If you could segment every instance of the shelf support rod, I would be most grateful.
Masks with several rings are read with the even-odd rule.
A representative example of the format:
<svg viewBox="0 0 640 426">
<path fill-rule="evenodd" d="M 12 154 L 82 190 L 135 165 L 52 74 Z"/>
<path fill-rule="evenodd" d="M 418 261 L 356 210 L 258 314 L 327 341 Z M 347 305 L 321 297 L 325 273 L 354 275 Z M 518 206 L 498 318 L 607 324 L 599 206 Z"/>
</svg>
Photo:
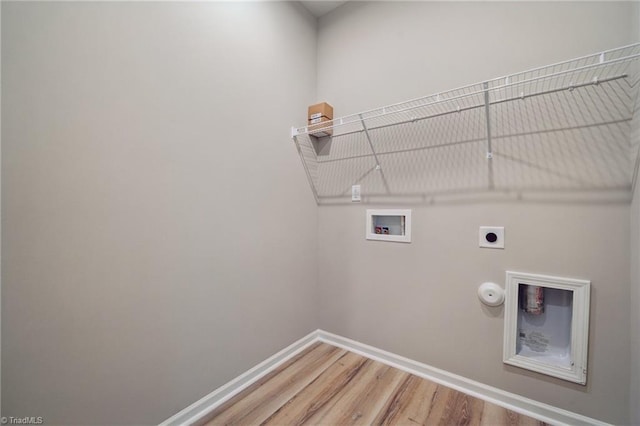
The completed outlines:
<svg viewBox="0 0 640 426">
<path fill-rule="evenodd" d="M 633 172 L 632 175 L 631 190 L 632 198 L 635 193 L 635 189 L 638 182 L 638 178 L 640 170 L 640 147 L 639 145 L 636 149 L 636 155 Z"/>
<path fill-rule="evenodd" d="M 489 96 L 489 85 L 488 81 L 483 83 L 484 93 L 484 102 L 486 122 L 487 140 L 487 150 L 486 157 L 488 161 L 488 170 L 489 188 L 492 189 L 494 188 L 494 183 L 492 161 L 493 156 L 492 149 L 491 130 L 490 115 L 490 106 L 491 104 Z"/>
<path fill-rule="evenodd" d="M 491 105 L 489 97 L 488 82 L 483 82 L 484 92 L 484 103 L 486 120 L 487 138 L 487 159 L 492 159 L 493 155 L 492 154 L 491 136 L 490 113 L 490 105 Z"/>
<path fill-rule="evenodd" d="M 362 114 L 358 114 L 368 143 L 375 160 L 377 170 L 380 170 L 380 165 L 378 157 L 376 153 L 369 134 L 368 129 L 364 120 Z"/>
<path fill-rule="evenodd" d="M 317 205 L 319 202 L 319 197 L 314 183 L 309 170 L 308 166 L 301 149 L 300 144 L 298 140 L 298 136 L 294 134 L 293 138 L 298 152 L 303 164 L 306 174 L 314 196 Z"/>
<path fill-rule="evenodd" d="M 381 168 L 380 163 L 378 157 L 371 140 L 367 126 L 365 122 L 362 114 L 359 114 L 360 121 L 368 143 L 375 160 L 376 165 L 375 166 L 375 170 L 379 171 L 384 185 L 387 193 L 390 193 L 389 187 L 383 172 Z"/>
</svg>

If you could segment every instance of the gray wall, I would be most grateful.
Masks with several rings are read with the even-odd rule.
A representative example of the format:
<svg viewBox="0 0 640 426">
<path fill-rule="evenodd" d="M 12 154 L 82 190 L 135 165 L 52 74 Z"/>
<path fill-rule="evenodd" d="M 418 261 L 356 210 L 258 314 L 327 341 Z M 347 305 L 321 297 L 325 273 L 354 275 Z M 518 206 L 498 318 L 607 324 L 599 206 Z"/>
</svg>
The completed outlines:
<svg viewBox="0 0 640 426">
<path fill-rule="evenodd" d="M 631 207 L 631 289 L 630 293 L 631 307 L 631 328 L 630 332 L 631 340 L 631 379 L 630 396 L 631 422 L 634 424 L 640 424 L 640 404 L 636 403 L 640 400 L 640 182 L 636 182 L 636 186 Z M 638 118 L 635 121 L 635 129 L 634 138 L 636 151 L 640 143 L 640 115 L 637 111 Z"/>
<path fill-rule="evenodd" d="M 315 97 L 316 23 L 298 3 L 14 3 L 2 2 L 2 390 L 4 416 L 43 416 L 49 424 L 150 424 L 159 422 L 316 328 L 316 206 L 288 132 L 291 125 L 305 121 L 306 107 Z"/>
<path fill-rule="evenodd" d="M 632 424 L 640 424 L 640 388 L 640 182 L 636 182 L 636 186 L 631 207 L 631 298 L 631 346 L 630 419 Z M 640 96 L 637 101 L 632 129 L 632 148 L 633 158 L 638 155 L 638 150 L 640 146 Z M 634 16 L 636 40 L 640 41 L 640 2 L 634 2 L 635 10 Z"/>
<path fill-rule="evenodd" d="M 151 424 L 163 420 L 320 325 L 326 329 L 522 395 L 611 422 L 640 421 L 638 410 L 640 279 L 640 209 L 637 193 L 632 206 L 612 203 L 442 202 L 414 208 L 414 243 L 407 245 L 363 241 L 365 205 L 316 207 L 286 129 L 305 120 L 306 105 L 317 100 L 331 101 L 338 116 L 637 41 L 637 3 L 351 3 L 320 19 L 316 59 L 316 22 L 296 3 L 2 3 L 2 412 L 10 416 L 43 415 L 49 423 Z M 593 280 L 588 385 L 583 387 L 501 364 L 503 310 L 480 306 L 474 292 L 482 280 L 504 281 L 504 269 L 572 276 Z M 478 225 L 505 225 L 508 249 L 491 251 L 477 249 Z"/>
<path fill-rule="evenodd" d="M 630 311 L 629 203 L 574 202 L 560 198 L 553 202 L 485 202 L 469 198 L 454 202 L 436 201 L 433 205 L 321 206 L 319 216 L 319 280 L 321 300 L 320 324 L 322 328 L 527 397 L 620 425 L 629 421 Z M 318 98 L 334 105 L 336 116 L 344 115 L 630 43 L 632 37 L 632 3 L 502 3 L 353 2 L 320 19 L 318 50 Z M 592 280 L 592 293 L 588 384 L 582 386 L 502 364 L 503 308 L 483 308 L 476 296 L 477 285 L 486 280 L 503 284 L 506 269 L 588 279 Z M 365 241 L 363 233 L 366 207 L 413 208 L 413 242 L 409 245 Z M 506 247 L 504 251 L 478 249 L 478 226 L 501 225 L 506 227 Z"/>
<path fill-rule="evenodd" d="M 2 368 L 1 370 L 2 363 L 2 359 L 1 355 L 2 351 L 2 335 L 1 331 L 2 327 L 2 317 L 1 310 L 2 300 L 1 296 L 2 290 L 1 258 L 2 260 L 1 251 L 1 243 L 0 246 L 0 416 L 2 412 L 2 397 L 1 388 Z M 0 2 L 0 47 L 2 42 L 1 32 L 2 12 L 2 7 Z M 1 209 L 1 172 L 0 174 L 0 224 L 2 214 Z M 1 113 L 1 101 L 0 104 L 0 141 L 1 143 L 1 132 L 2 124 Z M 1 144 L 0 142 L 0 171 L 1 171 Z M 1 53 L 0 56 L 0 82 L 1 80 L 1 67 Z M 1 83 L 0 86 L 0 101 L 2 97 Z M 2 233 L 2 229 L 0 225 L 0 237 Z"/>
</svg>

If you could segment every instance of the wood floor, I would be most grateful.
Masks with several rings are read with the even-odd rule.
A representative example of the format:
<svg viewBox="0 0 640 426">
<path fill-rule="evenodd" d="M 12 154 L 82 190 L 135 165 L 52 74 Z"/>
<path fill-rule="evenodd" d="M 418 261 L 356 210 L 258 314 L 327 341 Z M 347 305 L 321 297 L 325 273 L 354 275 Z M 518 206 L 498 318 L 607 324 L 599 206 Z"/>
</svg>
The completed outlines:
<svg viewBox="0 0 640 426">
<path fill-rule="evenodd" d="M 324 343 L 316 343 L 209 414 L 199 425 L 291 425 L 295 424 L 324 425 L 544 425 L 539 421 L 516 413 L 495 405 L 347 351 Z"/>
</svg>

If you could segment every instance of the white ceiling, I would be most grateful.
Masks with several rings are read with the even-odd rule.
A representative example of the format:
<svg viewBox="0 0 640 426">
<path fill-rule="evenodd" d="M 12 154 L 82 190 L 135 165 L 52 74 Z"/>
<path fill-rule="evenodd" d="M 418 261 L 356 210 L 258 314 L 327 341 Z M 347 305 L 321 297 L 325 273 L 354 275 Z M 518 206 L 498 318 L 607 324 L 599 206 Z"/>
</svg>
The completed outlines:
<svg viewBox="0 0 640 426">
<path fill-rule="evenodd" d="M 308 9 L 314 16 L 318 18 L 322 16 L 345 3 L 347 1 L 300 1 L 306 9 Z"/>
</svg>

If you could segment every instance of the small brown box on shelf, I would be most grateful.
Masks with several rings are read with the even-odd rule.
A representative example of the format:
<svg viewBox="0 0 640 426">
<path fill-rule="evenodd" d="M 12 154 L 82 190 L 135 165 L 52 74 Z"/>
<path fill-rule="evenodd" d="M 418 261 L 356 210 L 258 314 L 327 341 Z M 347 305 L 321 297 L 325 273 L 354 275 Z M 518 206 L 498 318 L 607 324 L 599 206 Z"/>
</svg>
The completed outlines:
<svg viewBox="0 0 640 426">
<path fill-rule="evenodd" d="M 316 137 L 321 137 L 330 136 L 334 133 L 332 128 L 324 128 L 327 126 L 331 126 L 333 118 L 333 107 L 325 102 L 320 103 L 309 106 L 308 111 L 308 118 L 309 134 Z"/>
<path fill-rule="evenodd" d="M 316 137 L 320 137 L 331 136 L 333 133 L 333 129 L 326 126 L 332 126 L 332 120 L 325 117 L 321 117 L 317 118 L 308 120 L 309 127 L 308 125 L 309 134 Z"/>
<path fill-rule="evenodd" d="M 325 102 L 321 103 L 315 104 L 308 107 L 308 120 L 312 120 L 324 117 L 328 120 L 333 120 L 333 107 Z M 316 124 L 310 122 L 308 124 Z"/>
</svg>

